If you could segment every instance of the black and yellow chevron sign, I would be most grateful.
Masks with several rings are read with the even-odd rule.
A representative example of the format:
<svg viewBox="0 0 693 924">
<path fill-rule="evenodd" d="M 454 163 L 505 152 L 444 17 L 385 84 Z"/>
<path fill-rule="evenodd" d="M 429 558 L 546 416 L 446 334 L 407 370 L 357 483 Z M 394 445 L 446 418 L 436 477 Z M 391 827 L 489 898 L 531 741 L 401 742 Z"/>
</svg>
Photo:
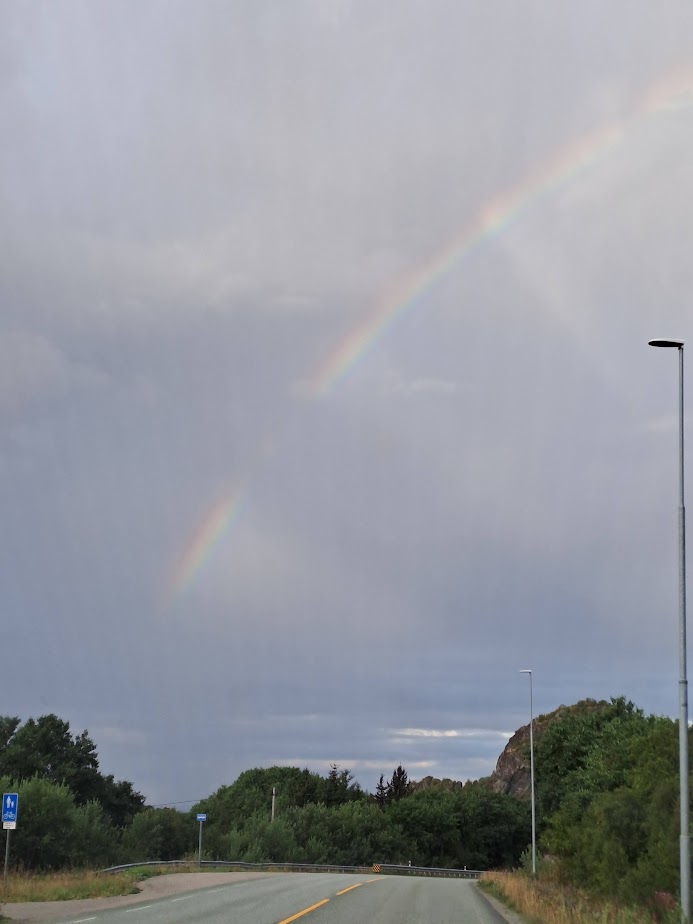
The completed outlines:
<svg viewBox="0 0 693 924">
<path fill-rule="evenodd" d="M 381 868 L 380 864 L 374 863 L 372 867 L 373 874 L 374 873 L 379 873 L 381 872 Z"/>
</svg>

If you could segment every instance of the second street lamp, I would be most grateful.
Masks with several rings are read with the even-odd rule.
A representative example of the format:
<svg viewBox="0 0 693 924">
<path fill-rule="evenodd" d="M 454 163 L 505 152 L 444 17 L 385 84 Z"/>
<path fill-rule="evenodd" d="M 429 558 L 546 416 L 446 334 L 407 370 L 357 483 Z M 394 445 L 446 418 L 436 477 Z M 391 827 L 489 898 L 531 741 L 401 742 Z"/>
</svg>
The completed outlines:
<svg viewBox="0 0 693 924">
<path fill-rule="evenodd" d="M 679 507 L 678 511 L 679 565 L 679 764 L 680 788 L 680 894 L 682 917 L 685 922 L 690 921 L 690 866 L 688 719 L 687 661 L 686 650 L 686 567 L 685 534 L 684 473 L 684 399 L 683 376 L 684 372 L 683 355 L 684 341 L 677 339 L 655 339 L 648 341 L 651 346 L 677 349 L 679 362 Z"/>
<path fill-rule="evenodd" d="M 532 852 L 532 875 L 536 877 L 536 829 L 535 806 L 534 765 L 533 728 L 533 705 L 532 672 L 531 668 L 518 671 L 529 675 L 530 701 L 530 765 L 531 787 L 531 830 Z"/>
</svg>

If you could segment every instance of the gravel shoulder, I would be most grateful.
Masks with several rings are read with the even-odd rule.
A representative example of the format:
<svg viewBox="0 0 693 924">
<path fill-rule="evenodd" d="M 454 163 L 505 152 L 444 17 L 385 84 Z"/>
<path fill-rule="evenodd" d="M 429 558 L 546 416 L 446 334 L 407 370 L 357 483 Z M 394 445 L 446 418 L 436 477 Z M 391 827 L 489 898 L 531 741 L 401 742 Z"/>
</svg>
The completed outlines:
<svg viewBox="0 0 693 924">
<path fill-rule="evenodd" d="M 478 891 L 481 897 L 490 905 L 500 918 L 509 924 L 524 924 L 522 917 L 492 895 L 477 886 Z"/>
<path fill-rule="evenodd" d="M 223 885 L 240 881 L 263 878 L 274 875 L 273 873 L 253 872 L 203 872 L 201 873 L 175 873 L 156 876 L 141 882 L 139 893 L 113 897 L 49 902 L 19 903 L 8 903 L 1 906 L 2 912 L 9 920 L 31 924 L 39 924 L 58 921 L 64 921 L 106 910 L 123 907 L 208 887 Z"/>
</svg>

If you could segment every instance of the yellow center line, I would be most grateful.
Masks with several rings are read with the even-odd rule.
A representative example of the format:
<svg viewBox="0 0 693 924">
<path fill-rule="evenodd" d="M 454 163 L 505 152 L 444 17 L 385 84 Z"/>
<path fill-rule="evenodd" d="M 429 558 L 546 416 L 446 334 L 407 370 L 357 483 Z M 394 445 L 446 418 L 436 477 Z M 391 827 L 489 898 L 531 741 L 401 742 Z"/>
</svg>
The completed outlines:
<svg viewBox="0 0 693 924">
<path fill-rule="evenodd" d="M 308 913 L 325 904 L 330 900 L 328 899 L 324 899 L 311 906 L 306 908 L 290 917 L 287 918 L 279 922 L 279 924 L 289 924 L 294 921 Z"/>
<path fill-rule="evenodd" d="M 367 884 L 375 882 L 384 881 L 384 877 L 376 877 L 366 881 Z"/>
<path fill-rule="evenodd" d="M 336 893 L 337 896 L 342 895 L 362 885 L 362 883 L 357 883 L 342 890 Z"/>
</svg>

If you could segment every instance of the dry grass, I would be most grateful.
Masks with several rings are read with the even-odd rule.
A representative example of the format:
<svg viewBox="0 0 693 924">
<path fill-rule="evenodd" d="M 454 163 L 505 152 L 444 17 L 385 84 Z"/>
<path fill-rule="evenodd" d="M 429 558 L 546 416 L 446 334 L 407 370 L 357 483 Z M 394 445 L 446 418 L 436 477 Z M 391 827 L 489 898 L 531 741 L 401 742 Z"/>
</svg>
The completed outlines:
<svg viewBox="0 0 693 924">
<path fill-rule="evenodd" d="M 651 924 L 655 921 L 679 922 L 680 918 L 676 910 L 660 909 L 658 913 L 646 908 L 617 906 L 614 902 L 596 901 L 575 890 L 569 890 L 552 881 L 534 880 L 522 873 L 502 873 L 493 872 L 482 874 L 481 885 L 533 924 Z"/>
<path fill-rule="evenodd" d="M 116 896 L 139 892 L 137 882 L 146 877 L 139 869 L 118 874 L 101 875 L 93 871 L 76 871 L 40 874 L 13 871 L 9 873 L 5 888 L 0 879 L 0 900 L 7 903 L 24 902 L 55 901 Z"/>
<path fill-rule="evenodd" d="M 101 874 L 95 871 L 79 870 L 50 873 L 33 873 L 18 871 L 10 871 L 5 888 L 0 877 L 0 904 L 5 903 L 57 901 L 118 896 L 137 893 L 139 889 L 138 883 L 154 876 L 178 873 L 214 871 L 208 868 L 200 869 L 196 861 L 192 861 L 188 864 L 173 866 L 142 866 L 118 873 Z M 5 919 L 0 916 L 0 921 Z"/>
</svg>

